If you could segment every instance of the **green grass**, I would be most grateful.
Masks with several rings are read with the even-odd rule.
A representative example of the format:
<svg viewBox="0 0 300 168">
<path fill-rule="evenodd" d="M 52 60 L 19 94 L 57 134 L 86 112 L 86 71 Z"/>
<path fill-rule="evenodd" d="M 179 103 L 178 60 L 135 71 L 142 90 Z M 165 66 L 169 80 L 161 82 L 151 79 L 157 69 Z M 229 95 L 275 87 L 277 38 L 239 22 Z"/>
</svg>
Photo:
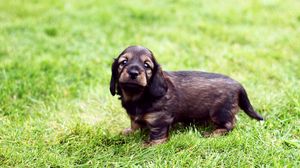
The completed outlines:
<svg viewBox="0 0 300 168">
<path fill-rule="evenodd" d="M 160 0 L 154 1 L 139 0 L 131 1 L 61 1 L 57 0 L 47 1 L 10 1 L 0 0 L 0 165 L 7 167 L 104 167 L 128 167 L 251 167 L 300 167 L 300 20 L 299 1 L 266 0 L 262 1 L 183 1 Z M 122 129 L 129 126 L 129 120 L 117 97 L 112 97 L 109 92 L 110 68 L 113 59 L 126 47 L 133 44 L 144 45 L 152 50 L 164 70 L 201 70 L 226 74 L 241 82 L 245 87 L 256 110 L 267 119 L 262 123 L 252 120 L 243 113 L 238 114 L 237 128 L 227 136 L 212 138 L 204 138 L 201 133 L 208 128 L 194 126 L 172 130 L 170 141 L 165 144 L 149 148 L 143 148 L 142 143 L 147 137 L 139 132 L 129 137 L 118 135 Z"/>
</svg>

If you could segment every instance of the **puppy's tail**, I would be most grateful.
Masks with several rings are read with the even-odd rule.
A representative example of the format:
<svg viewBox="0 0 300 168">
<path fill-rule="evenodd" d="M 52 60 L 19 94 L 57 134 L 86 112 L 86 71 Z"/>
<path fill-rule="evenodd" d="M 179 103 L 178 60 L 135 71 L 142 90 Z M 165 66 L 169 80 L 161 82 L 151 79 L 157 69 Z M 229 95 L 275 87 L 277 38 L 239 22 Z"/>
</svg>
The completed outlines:
<svg viewBox="0 0 300 168">
<path fill-rule="evenodd" d="M 253 108 L 249 100 L 246 92 L 244 88 L 242 86 L 239 93 L 239 98 L 238 102 L 240 107 L 246 114 L 252 118 L 253 118 L 259 121 L 262 120 L 264 120 L 262 116 L 257 113 Z"/>
</svg>

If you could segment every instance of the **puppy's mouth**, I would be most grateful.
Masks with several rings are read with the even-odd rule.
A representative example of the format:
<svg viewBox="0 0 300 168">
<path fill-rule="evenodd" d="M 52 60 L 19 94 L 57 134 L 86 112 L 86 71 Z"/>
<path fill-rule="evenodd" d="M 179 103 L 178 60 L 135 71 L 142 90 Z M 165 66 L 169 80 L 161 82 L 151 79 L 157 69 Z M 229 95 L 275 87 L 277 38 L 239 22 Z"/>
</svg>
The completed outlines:
<svg viewBox="0 0 300 168">
<path fill-rule="evenodd" d="M 127 92 L 134 93 L 139 93 L 143 91 L 145 87 L 145 86 L 140 85 L 139 83 L 133 82 L 120 82 L 120 85 L 123 90 Z"/>
</svg>

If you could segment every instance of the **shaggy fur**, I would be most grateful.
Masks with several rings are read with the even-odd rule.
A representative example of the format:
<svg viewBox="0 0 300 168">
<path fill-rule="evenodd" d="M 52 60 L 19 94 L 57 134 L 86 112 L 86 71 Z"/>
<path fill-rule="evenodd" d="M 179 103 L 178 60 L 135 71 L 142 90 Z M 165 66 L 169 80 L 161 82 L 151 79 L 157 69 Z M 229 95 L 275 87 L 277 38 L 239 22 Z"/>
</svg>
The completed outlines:
<svg viewBox="0 0 300 168">
<path fill-rule="evenodd" d="M 130 46 L 123 51 L 115 60 L 112 66 L 112 75 L 110 85 L 110 90 L 112 95 L 119 94 L 122 102 L 122 105 L 126 110 L 131 120 L 131 127 L 124 130 L 123 134 L 129 134 L 140 128 L 148 128 L 150 132 L 148 144 L 157 144 L 165 142 L 168 138 L 168 133 L 170 128 L 174 123 L 181 122 L 185 123 L 196 122 L 211 121 L 216 128 L 211 135 L 217 135 L 226 133 L 232 130 L 235 124 L 235 116 L 240 108 L 248 115 L 257 120 L 264 120 L 253 108 L 242 85 L 236 81 L 226 76 L 219 74 L 196 71 L 176 71 L 172 72 L 162 71 L 150 50 L 140 46 Z"/>
</svg>

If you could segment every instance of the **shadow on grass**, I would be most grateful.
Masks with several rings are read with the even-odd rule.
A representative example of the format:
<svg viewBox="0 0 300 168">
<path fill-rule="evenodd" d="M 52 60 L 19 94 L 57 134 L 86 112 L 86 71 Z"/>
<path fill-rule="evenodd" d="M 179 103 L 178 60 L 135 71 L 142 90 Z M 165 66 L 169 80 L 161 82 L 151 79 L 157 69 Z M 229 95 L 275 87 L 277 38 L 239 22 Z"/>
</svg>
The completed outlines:
<svg viewBox="0 0 300 168">
<path fill-rule="evenodd" d="M 163 145 L 159 145 L 154 148 L 146 148 L 142 145 L 144 141 L 148 139 L 148 130 L 138 131 L 132 135 L 126 136 L 116 133 L 111 133 L 111 130 L 104 129 L 99 125 L 89 125 L 80 123 L 69 127 L 69 131 L 63 133 L 57 137 L 57 141 L 50 148 L 58 152 L 60 156 L 64 156 L 68 158 L 73 158 L 72 161 L 75 165 L 87 165 L 92 160 L 107 162 L 107 159 L 116 160 L 120 161 L 120 158 L 127 158 L 123 156 L 133 156 L 143 158 L 156 151 L 164 152 L 165 151 L 170 151 L 176 153 L 192 148 L 200 148 L 196 146 L 197 140 L 203 138 L 202 132 L 211 131 L 213 127 L 208 124 L 203 125 L 195 124 L 176 124 L 170 131 L 170 142 Z M 185 136 L 187 135 L 193 135 L 191 136 Z"/>
<path fill-rule="evenodd" d="M 69 132 L 65 133 L 58 137 L 58 145 L 67 146 L 71 145 L 72 146 L 80 145 L 84 144 L 93 147 L 99 147 L 103 148 L 104 147 L 119 146 L 131 144 L 139 145 L 143 142 L 148 139 L 149 131 L 148 129 L 143 129 L 136 132 L 130 135 L 125 136 L 120 133 L 118 134 L 114 133 L 110 133 L 110 131 L 102 129 L 100 125 L 96 126 L 92 126 L 84 124 L 76 124 L 75 126 L 71 127 Z M 203 124 L 196 123 L 186 124 L 182 124 L 180 123 L 175 125 L 170 129 L 169 136 L 171 137 L 176 134 L 185 134 L 189 132 L 193 132 L 203 136 L 203 132 L 209 132 L 213 130 L 213 126 L 207 123 Z"/>
</svg>

